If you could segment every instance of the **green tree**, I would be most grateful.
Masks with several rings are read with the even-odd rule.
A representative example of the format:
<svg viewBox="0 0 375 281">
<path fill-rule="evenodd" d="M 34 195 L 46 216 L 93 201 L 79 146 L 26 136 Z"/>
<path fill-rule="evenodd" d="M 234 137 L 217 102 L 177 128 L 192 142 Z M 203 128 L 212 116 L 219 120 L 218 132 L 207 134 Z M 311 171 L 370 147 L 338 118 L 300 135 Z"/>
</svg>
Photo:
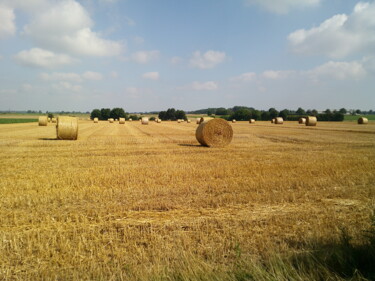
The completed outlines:
<svg viewBox="0 0 375 281">
<path fill-rule="evenodd" d="M 54 118 L 54 115 L 52 113 L 48 113 L 48 118 Z"/>
<path fill-rule="evenodd" d="M 224 108 L 217 108 L 215 114 L 218 115 L 228 115 L 228 110 Z"/>
<path fill-rule="evenodd" d="M 251 115 L 251 111 L 248 109 L 240 109 L 236 111 L 229 117 L 229 120 L 233 120 L 234 119 L 240 121 L 248 121 L 250 119 Z"/>
<path fill-rule="evenodd" d="M 348 113 L 346 112 L 348 111 L 344 108 L 341 108 L 339 111 L 339 113 L 344 114 Z"/>
<path fill-rule="evenodd" d="M 99 109 L 96 109 L 92 110 L 92 111 L 90 115 L 90 117 L 93 121 L 94 118 L 97 118 L 101 120 L 101 111 Z"/>
<path fill-rule="evenodd" d="M 111 110 L 108 108 L 102 108 L 101 111 L 100 120 L 108 120 L 110 117 Z"/>
<path fill-rule="evenodd" d="M 261 120 L 265 121 L 269 121 L 271 119 L 270 117 L 270 113 L 267 111 L 263 111 L 261 114 Z"/>
<path fill-rule="evenodd" d="M 275 108 L 271 108 L 268 110 L 270 114 L 270 118 L 272 119 L 277 117 L 278 116 L 278 112 Z"/>
<path fill-rule="evenodd" d="M 127 116 L 127 115 L 124 110 L 123 108 L 113 108 L 110 112 L 110 118 L 117 119 L 122 118 L 126 118 Z"/>
<path fill-rule="evenodd" d="M 287 120 L 287 118 L 289 114 L 289 110 L 285 109 L 281 111 L 280 111 L 278 115 L 278 116 L 284 118 L 282 119 Z"/>
<path fill-rule="evenodd" d="M 176 119 L 181 119 L 185 120 L 187 119 L 186 116 L 185 112 L 182 110 L 176 110 L 175 115 Z"/>
<path fill-rule="evenodd" d="M 306 111 L 300 107 L 299 107 L 296 112 L 297 115 L 306 115 Z"/>
</svg>

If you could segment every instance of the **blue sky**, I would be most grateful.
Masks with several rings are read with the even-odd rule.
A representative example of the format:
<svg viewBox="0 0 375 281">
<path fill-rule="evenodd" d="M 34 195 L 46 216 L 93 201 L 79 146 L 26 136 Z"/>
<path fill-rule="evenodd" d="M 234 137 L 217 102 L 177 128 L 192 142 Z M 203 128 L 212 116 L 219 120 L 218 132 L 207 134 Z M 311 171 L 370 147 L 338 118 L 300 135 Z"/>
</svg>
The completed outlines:
<svg viewBox="0 0 375 281">
<path fill-rule="evenodd" d="M 94 108 L 111 107 L 122 107 L 129 112 L 163 110 L 172 107 L 189 110 L 211 107 L 231 107 L 235 105 L 251 106 L 260 109 L 275 107 L 279 109 L 314 108 L 319 110 L 344 108 L 366 110 L 375 108 L 375 1 L 364 2 L 345 0 L 198 0 L 186 1 L 164 0 L 0 0 L 0 110 L 63 110 L 89 111 Z"/>
</svg>

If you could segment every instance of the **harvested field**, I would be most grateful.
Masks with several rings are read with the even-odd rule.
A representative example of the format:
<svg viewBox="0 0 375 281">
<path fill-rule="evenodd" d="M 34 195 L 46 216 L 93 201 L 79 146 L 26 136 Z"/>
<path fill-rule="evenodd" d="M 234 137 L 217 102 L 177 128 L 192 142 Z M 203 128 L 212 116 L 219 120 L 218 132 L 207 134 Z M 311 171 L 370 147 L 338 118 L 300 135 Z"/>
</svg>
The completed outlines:
<svg viewBox="0 0 375 281">
<path fill-rule="evenodd" d="M 57 141 L 55 126 L 40 127 L 35 123 L 0 125 L 0 157 L 1 161 L 0 186 L 0 279 L 9 280 L 153 280 L 200 278 L 204 280 L 221 279 L 234 280 L 239 264 L 249 264 L 273 253 L 287 254 L 308 252 L 309 241 L 319 241 L 323 244 L 339 240 L 343 229 L 353 238 L 353 244 L 360 244 L 371 223 L 370 217 L 375 205 L 375 123 L 371 121 L 364 127 L 351 122 L 319 122 L 316 127 L 299 126 L 297 122 L 285 121 L 283 127 L 260 121 L 250 125 L 248 121 L 236 121 L 232 143 L 225 148 L 209 148 L 200 146 L 195 137 L 196 124 L 171 122 L 154 123 L 144 126 L 139 122 L 129 122 L 124 126 L 115 126 L 106 122 L 96 123 L 80 120 L 78 141 Z"/>
</svg>

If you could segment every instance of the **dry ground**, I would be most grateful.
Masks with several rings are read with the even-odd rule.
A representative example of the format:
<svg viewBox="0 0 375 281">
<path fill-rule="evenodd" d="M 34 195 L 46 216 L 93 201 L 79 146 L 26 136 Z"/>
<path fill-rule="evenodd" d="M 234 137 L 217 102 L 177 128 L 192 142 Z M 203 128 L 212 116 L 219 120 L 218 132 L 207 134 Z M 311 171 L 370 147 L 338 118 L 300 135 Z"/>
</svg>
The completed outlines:
<svg viewBox="0 0 375 281">
<path fill-rule="evenodd" d="M 375 123 L 360 125 L 348 123 L 319 123 L 317 127 L 306 127 L 293 122 L 277 125 L 266 122 L 232 124 L 235 138 L 227 148 L 215 149 L 199 146 L 195 138 L 196 125 L 176 122 L 151 123 L 146 126 L 134 121 L 123 125 L 101 122 L 94 124 L 88 121 L 79 121 L 79 141 L 56 141 L 55 126 L 38 127 L 36 123 L 0 125 L 0 279 L 8 280 L 76 280 L 165 279 L 178 269 L 181 279 L 199 275 L 199 270 L 208 274 L 231 271 L 239 259 L 248 260 L 273 252 L 296 252 L 305 250 L 300 245 L 309 240 L 328 241 L 338 239 L 343 228 L 358 241 L 370 224 L 370 216 L 375 204 Z"/>
</svg>

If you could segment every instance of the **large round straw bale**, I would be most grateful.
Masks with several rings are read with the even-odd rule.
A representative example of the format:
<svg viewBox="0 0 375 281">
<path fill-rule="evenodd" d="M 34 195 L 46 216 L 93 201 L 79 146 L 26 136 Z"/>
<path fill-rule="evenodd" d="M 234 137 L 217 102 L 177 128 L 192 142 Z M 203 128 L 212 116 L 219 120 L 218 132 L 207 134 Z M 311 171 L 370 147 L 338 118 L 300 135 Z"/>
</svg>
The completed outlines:
<svg viewBox="0 0 375 281">
<path fill-rule="evenodd" d="M 306 119 L 306 126 L 316 126 L 317 124 L 317 117 L 313 116 L 307 116 Z"/>
<path fill-rule="evenodd" d="M 255 123 L 255 119 L 250 119 L 249 122 L 250 123 L 252 124 Z"/>
<path fill-rule="evenodd" d="M 39 126 L 47 126 L 48 122 L 48 117 L 46 116 L 39 116 L 38 122 L 39 124 Z"/>
<path fill-rule="evenodd" d="M 57 135 L 57 139 L 64 140 L 76 140 L 78 137 L 78 120 L 76 117 L 60 116 L 57 119 L 57 124 L 56 129 Z"/>
<path fill-rule="evenodd" d="M 128 118 L 130 119 L 128 121 L 132 122 L 132 118 Z"/>
<path fill-rule="evenodd" d="M 199 124 L 200 124 L 207 121 L 214 119 L 215 118 L 209 117 L 201 117 L 200 120 Z"/>
<path fill-rule="evenodd" d="M 202 118 L 196 118 L 196 124 L 200 124 L 200 119 Z"/>
<path fill-rule="evenodd" d="M 57 123 L 57 118 L 52 118 L 51 121 L 53 123 Z"/>
<path fill-rule="evenodd" d="M 119 124 L 125 124 L 125 118 L 119 118 Z"/>
<path fill-rule="evenodd" d="M 149 118 L 147 117 L 142 117 L 141 122 L 143 125 L 148 125 L 149 121 Z"/>
<path fill-rule="evenodd" d="M 226 120 L 219 118 L 205 121 L 198 126 L 196 130 L 196 138 L 200 144 L 205 146 L 212 147 L 222 147 L 228 145 L 231 141 L 233 137 L 233 131 L 231 126 Z"/>
<path fill-rule="evenodd" d="M 275 118 L 275 124 L 283 124 L 284 121 L 282 117 L 279 117 Z"/>
<path fill-rule="evenodd" d="M 299 118 L 299 119 L 298 123 L 301 124 L 306 124 L 306 118 Z"/>
<path fill-rule="evenodd" d="M 181 119 L 177 119 L 177 122 L 180 123 L 181 123 Z"/>
<path fill-rule="evenodd" d="M 358 120 L 358 124 L 368 124 L 368 119 L 364 117 L 360 117 Z"/>
<path fill-rule="evenodd" d="M 187 123 L 191 123 L 191 120 L 189 119 L 187 119 Z"/>
<path fill-rule="evenodd" d="M 236 120 L 234 119 L 233 118 L 232 123 L 236 123 Z"/>
<path fill-rule="evenodd" d="M 114 119 L 112 118 L 110 118 L 108 119 L 109 123 L 114 123 Z"/>
<path fill-rule="evenodd" d="M 93 121 L 95 122 L 93 123 L 98 123 L 99 120 L 96 116 Z"/>
<path fill-rule="evenodd" d="M 274 117 L 271 121 L 271 123 L 275 123 L 275 119 Z"/>
</svg>

